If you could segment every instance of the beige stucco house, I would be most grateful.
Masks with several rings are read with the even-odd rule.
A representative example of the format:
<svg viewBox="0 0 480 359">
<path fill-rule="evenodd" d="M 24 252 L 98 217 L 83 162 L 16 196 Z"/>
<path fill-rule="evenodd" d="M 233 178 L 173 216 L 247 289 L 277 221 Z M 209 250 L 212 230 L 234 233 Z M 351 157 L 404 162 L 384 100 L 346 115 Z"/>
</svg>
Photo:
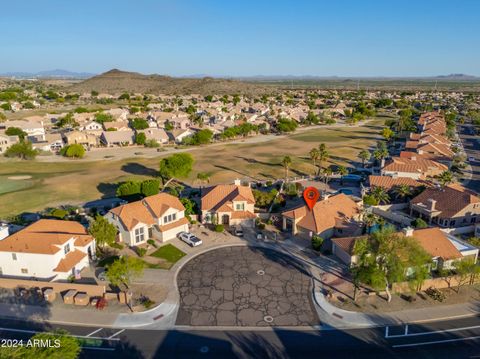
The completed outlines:
<svg viewBox="0 0 480 359">
<path fill-rule="evenodd" d="M 185 208 L 178 198 L 166 193 L 161 193 L 156 195 L 150 196 L 138 201 L 123 205 L 110 210 L 104 217 L 116 226 L 119 232 L 119 240 L 130 246 L 134 246 L 146 243 L 148 239 L 154 239 L 163 242 L 173 239 L 181 231 L 189 232 L 189 222 L 184 213 Z"/>
<path fill-rule="evenodd" d="M 59 280 L 64 280 L 73 275 L 78 275 L 82 269 L 89 266 L 89 259 L 95 256 L 95 240 L 80 223 L 72 221 L 42 219 L 0 241 L 0 275 L 7 276 Z"/>
<path fill-rule="evenodd" d="M 224 185 L 219 185 L 203 189 L 201 201 L 202 222 L 207 223 L 215 223 L 227 225 L 242 225 L 254 227 L 256 215 L 254 211 L 255 200 L 250 186 L 245 186 L 241 185 L 240 181 L 236 180 L 234 184 Z"/>
</svg>

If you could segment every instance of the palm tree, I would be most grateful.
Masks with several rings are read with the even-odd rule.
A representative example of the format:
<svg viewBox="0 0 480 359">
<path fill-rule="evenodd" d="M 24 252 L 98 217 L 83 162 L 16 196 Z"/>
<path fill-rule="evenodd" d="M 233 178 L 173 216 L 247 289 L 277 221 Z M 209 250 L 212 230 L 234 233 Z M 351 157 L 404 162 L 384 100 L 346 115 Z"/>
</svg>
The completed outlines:
<svg viewBox="0 0 480 359">
<path fill-rule="evenodd" d="M 330 178 L 333 174 L 333 169 L 330 167 L 328 167 L 323 170 L 325 185 L 327 185 Z"/>
<path fill-rule="evenodd" d="M 404 200 L 404 199 L 409 197 L 413 194 L 412 193 L 411 187 L 405 184 L 400 184 L 402 185 L 395 186 L 393 189 L 393 193 L 394 193 L 396 198 Z"/>
<path fill-rule="evenodd" d="M 289 167 L 291 166 L 292 162 L 291 158 L 289 156 L 285 156 L 282 160 L 282 166 L 284 167 L 285 171 L 285 177 L 287 181 L 288 179 L 288 175 Z"/>
<path fill-rule="evenodd" d="M 316 167 L 316 162 L 319 158 L 320 156 L 320 151 L 316 148 L 312 148 L 309 153 L 311 159 L 313 163 L 314 170 L 314 174 L 317 172 Z"/>
<path fill-rule="evenodd" d="M 387 148 L 384 146 L 378 146 L 373 152 L 373 157 L 379 162 L 381 167 L 383 166 L 383 161 L 389 154 Z"/>
<path fill-rule="evenodd" d="M 323 143 L 322 142 L 319 146 L 319 158 L 318 156 L 319 164 L 319 172 L 322 170 L 323 166 L 323 162 L 327 160 L 329 158 L 329 154 L 325 144 Z"/>
<path fill-rule="evenodd" d="M 437 177 L 443 188 L 444 187 L 453 182 L 454 182 L 454 177 L 452 172 L 448 170 L 447 170 L 443 172 Z"/>
<path fill-rule="evenodd" d="M 375 198 L 378 203 L 379 204 L 384 203 L 382 204 L 386 204 L 390 202 L 390 198 L 386 190 L 382 187 L 377 186 L 376 188 L 375 186 L 371 192 L 371 195 Z"/>
<path fill-rule="evenodd" d="M 348 171 L 346 167 L 344 166 L 338 166 L 337 172 L 340 174 L 341 178 L 341 183 L 343 186 L 343 177 L 348 174 Z"/>
<path fill-rule="evenodd" d="M 371 153 L 367 150 L 361 150 L 358 156 L 362 161 L 362 167 L 365 167 L 365 163 L 371 158 Z"/>
<path fill-rule="evenodd" d="M 380 218 L 376 215 L 372 213 L 368 213 L 363 216 L 363 222 L 365 225 L 365 233 L 369 233 L 367 232 L 371 229 L 370 228 L 379 223 Z"/>
</svg>

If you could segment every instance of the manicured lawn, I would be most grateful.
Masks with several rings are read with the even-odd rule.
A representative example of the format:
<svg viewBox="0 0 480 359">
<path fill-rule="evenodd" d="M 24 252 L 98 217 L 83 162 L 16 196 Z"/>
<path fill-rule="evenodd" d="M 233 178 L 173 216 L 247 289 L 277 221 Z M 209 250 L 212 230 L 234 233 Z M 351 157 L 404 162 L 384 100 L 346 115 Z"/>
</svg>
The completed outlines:
<svg viewBox="0 0 480 359">
<path fill-rule="evenodd" d="M 179 260 L 187 254 L 185 253 L 173 245 L 171 244 L 166 244 L 158 249 L 150 255 L 154 257 L 163 259 L 173 264 L 177 262 Z"/>
</svg>

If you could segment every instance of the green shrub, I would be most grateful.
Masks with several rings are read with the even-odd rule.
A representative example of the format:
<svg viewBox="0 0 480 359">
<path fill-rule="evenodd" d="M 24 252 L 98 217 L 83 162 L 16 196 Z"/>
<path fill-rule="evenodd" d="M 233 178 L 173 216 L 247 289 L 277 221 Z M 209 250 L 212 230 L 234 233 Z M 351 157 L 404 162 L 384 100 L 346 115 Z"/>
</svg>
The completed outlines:
<svg viewBox="0 0 480 359">
<path fill-rule="evenodd" d="M 148 244 L 153 246 L 153 247 L 157 248 L 157 246 L 156 242 L 152 239 L 148 239 L 147 242 Z"/>
<path fill-rule="evenodd" d="M 216 224 L 214 228 L 215 232 L 224 232 L 224 225 L 220 224 Z"/>
<path fill-rule="evenodd" d="M 62 209 L 53 209 L 50 213 L 50 215 L 56 218 L 63 219 L 68 215 L 68 212 L 66 210 Z"/>
<path fill-rule="evenodd" d="M 324 240 L 323 238 L 317 235 L 313 235 L 311 240 L 312 244 L 312 248 L 317 251 L 320 251 L 323 244 Z"/>
<path fill-rule="evenodd" d="M 120 243 L 114 242 L 116 243 L 114 243 L 110 245 L 111 247 L 116 249 L 121 250 L 125 247 Z"/>
<path fill-rule="evenodd" d="M 364 205 L 372 206 L 377 205 L 378 205 L 378 201 L 377 200 L 374 196 L 370 195 L 366 195 L 363 197 L 363 201 Z"/>
<path fill-rule="evenodd" d="M 411 223 L 414 227 L 418 229 L 427 228 L 428 226 L 427 222 L 426 222 L 422 219 L 421 218 L 417 218 Z"/>
<path fill-rule="evenodd" d="M 147 249 L 142 247 L 137 247 L 136 250 L 137 255 L 140 257 L 144 257 L 146 255 L 147 251 Z"/>
<path fill-rule="evenodd" d="M 263 230 L 265 229 L 266 225 L 263 223 L 258 223 L 257 226 L 258 229 Z"/>
</svg>

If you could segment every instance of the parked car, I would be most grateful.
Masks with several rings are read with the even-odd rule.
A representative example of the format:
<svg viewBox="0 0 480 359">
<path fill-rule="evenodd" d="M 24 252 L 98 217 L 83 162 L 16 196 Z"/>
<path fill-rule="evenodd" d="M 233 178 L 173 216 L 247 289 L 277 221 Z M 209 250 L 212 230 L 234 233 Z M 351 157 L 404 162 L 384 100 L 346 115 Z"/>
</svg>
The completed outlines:
<svg viewBox="0 0 480 359">
<path fill-rule="evenodd" d="M 476 158 L 471 156 L 469 158 L 468 156 L 468 161 L 470 161 L 471 162 L 476 160 Z"/>
<path fill-rule="evenodd" d="M 241 237 L 243 237 L 243 230 L 241 226 L 232 226 L 231 229 L 231 233 L 236 236 Z"/>
<path fill-rule="evenodd" d="M 192 247 L 198 246 L 202 244 L 202 240 L 201 240 L 194 235 L 183 231 L 178 234 L 178 238 L 186 243 Z"/>
</svg>

